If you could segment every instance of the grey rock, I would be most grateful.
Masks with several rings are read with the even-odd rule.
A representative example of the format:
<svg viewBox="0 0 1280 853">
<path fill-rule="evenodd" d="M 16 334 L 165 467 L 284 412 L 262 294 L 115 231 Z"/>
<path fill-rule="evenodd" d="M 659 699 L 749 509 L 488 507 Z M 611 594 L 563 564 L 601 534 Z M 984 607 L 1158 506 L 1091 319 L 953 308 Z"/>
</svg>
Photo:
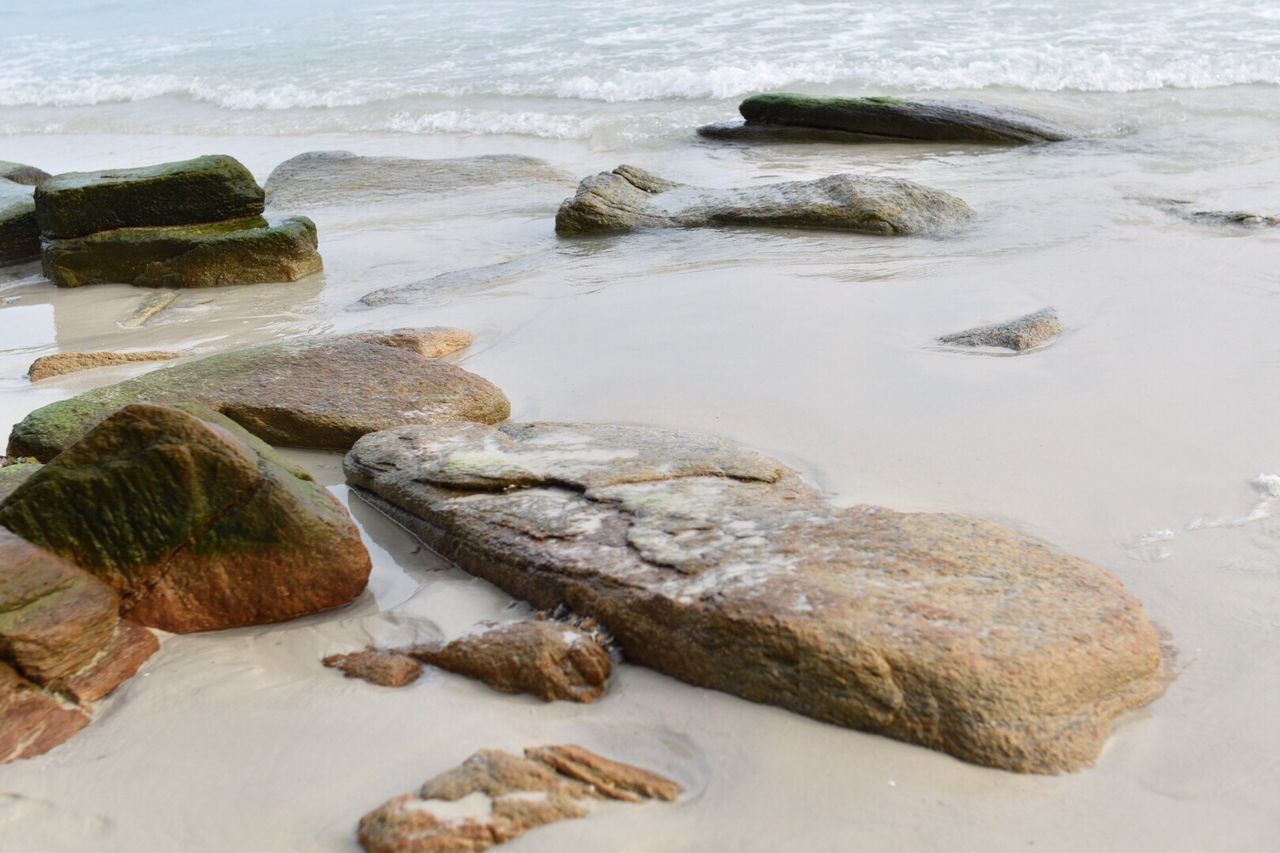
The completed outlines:
<svg viewBox="0 0 1280 853">
<path fill-rule="evenodd" d="M 0 178 L 0 266 L 32 260 L 40 256 L 40 236 L 36 218 L 32 187 Z"/>
<path fill-rule="evenodd" d="M 1020 352 L 1041 346 L 1061 334 L 1062 326 L 1054 308 L 1046 308 L 1010 321 L 977 327 L 964 331 L 939 337 L 938 342 L 954 346 L 971 347 L 984 346 L 1009 349 Z"/>
<path fill-rule="evenodd" d="M 23 185 L 34 187 L 50 177 L 48 173 L 35 167 L 15 162 L 0 160 L 0 179 L 5 179 Z"/>
</svg>

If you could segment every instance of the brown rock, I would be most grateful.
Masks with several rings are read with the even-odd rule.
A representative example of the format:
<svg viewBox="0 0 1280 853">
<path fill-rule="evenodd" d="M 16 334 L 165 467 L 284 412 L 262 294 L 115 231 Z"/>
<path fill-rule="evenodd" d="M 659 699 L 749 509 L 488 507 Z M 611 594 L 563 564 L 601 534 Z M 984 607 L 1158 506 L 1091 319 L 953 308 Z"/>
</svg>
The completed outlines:
<svg viewBox="0 0 1280 853">
<path fill-rule="evenodd" d="M 528 749 L 524 759 L 496 750 L 477 751 L 460 766 L 426 782 L 419 791 L 393 799 L 363 817 L 359 825 L 359 842 L 369 853 L 427 853 L 431 851 L 478 851 L 508 841 L 531 829 L 558 821 L 587 815 L 584 801 L 592 799 L 622 799 L 633 803 L 652 796 L 645 792 L 653 790 L 657 799 L 674 800 L 683 790 L 676 783 L 635 767 L 604 759 L 577 746 Z M 578 772 L 587 767 L 595 780 L 587 783 L 560 769 L 561 765 Z"/>
<path fill-rule="evenodd" d="M 448 327 L 429 327 L 421 329 L 405 328 L 384 332 L 360 333 L 352 337 L 377 345 L 403 348 L 426 358 L 439 358 L 469 347 L 474 342 L 474 335 L 466 330 Z"/>
<path fill-rule="evenodd" d="M 153 632 L 130 621 L 122 619 L 118 623 L 113 636 L 101 654 L 84 670 L 53 683 L 52 688 L 71 697 L 81 704 L 95 702 L 110 694 L 118 686 L 133 676 L 147 659 L 159 649 L 159 643 Z"/>
<path fill-rule="evenodd" d="M 564 700 L 588 703 L 595 701 L 603 692 L 613 666 L 609 654 L 590 634 L 569 625 L 544 621 L 526 621 L 494 626 L 486 624 L 479 632 L 466 635 L 443 646 L 420 645 L 408 651 L 418 660 L 484 682 L 494 689 L 508 693 L 528 693 L 547 701 Z"/>
<path fill-rule="evenodd" d="M 422 665 L 412 657 L 400 652 L 368 648 L 359 652 L 326 656 L 323 660 L 324 666 L 340 669 L 347 678 L 359 678 L 380 686 L 393 687 L 403 687 L 417 680 L 422 670 Z"/>
<path fill-rule="evenodd" d="M 34 382 L 74 372 L 129 363 L 168 360 L 181 357 L 182 353 L 163 351 L 138 351 L 136 352 L 65 352 L 40 357 L 33 362 L 28 372 L 29 378 Z"/>
<path fill-rule="evenodd" d="M 0 763 L 38 756 L 63 743 L 90 723 L 89 715 L 79 708 L 61 701 L 54 695 L 18 675 L 9 665 L 0 661 Z"/>
<path fill-rule="evenodd" d="M 629 659 L 690 683 L 941 750 L 975 763 L 1025 772 L 1077 770 L 1095 761 L 1114 717 L 1158 697 L 1166 683 L 1160 641 L 1139 603 L 1105 571 L 1009 529 L 964 516 L 836 506 L 778 462 L 720 440 L 656 429 L 580 424 L 456 425 L 396 428 L 361 439 L 345 460 L 349 484 L 445 558 L 544 610 L 563 604 L 575 613 L 598 618 Z"/>
</svg>

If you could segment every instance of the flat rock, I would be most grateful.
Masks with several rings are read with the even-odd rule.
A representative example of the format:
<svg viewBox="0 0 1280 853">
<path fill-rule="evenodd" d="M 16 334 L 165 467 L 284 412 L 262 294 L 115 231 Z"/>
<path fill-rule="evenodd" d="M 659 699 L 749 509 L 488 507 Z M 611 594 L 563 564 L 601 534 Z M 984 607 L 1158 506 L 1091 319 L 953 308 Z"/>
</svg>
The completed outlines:
<svg viewBox="0 0 1280 853">
<path fill-rule="evenodd" d="M 40 547 L 66 559 L 108 584 L 120 597 L 120 613 L 140 624 L 179 633 L 276 622 L 344 605 L 363 592 L 371 565 L 358 531 L 343 506 L 308 474 L 227 418 L 189 403 L 177 408 L 137 402 L 114 412 L 20 485 L 0 506 L 0 524 Z"/>
<path fill-rule="evenodd" d="M 527 693 L 547 701 L 562 700 L 591 703 L 603 693 L 613 666 L 609 653 L 591 634 L 570 625 L 549 621 L 524 621 L 500 625 L 484 624 L 479 629 L 443 645 L 419 645 L 408 651 L 413 657 L 425 663 L 482 681 L 494 689 L 508 693 Z"/>
<path fill-rule="evenodd" d="M 141 300 L 138 304 L 119 324 L 122 328 L 138 328 L 144 325 L 157 314 L 170 306 L 177 298 L 177 292 L 170 290 L 160 290 L 149 294 Z"/>
<path fill-rule="evenodd" d="M 699 128 L 698 133 L 708 138 L 753 141 L 815 141 L 836 142 L 939 141 L 1021 144 L 1068 140 L 1073 134 L 1069 129 L 1020 110 L 969 102 L 901 99 L 889 97 L 823 98 L 792 94 L 768 94 L 749 97 L 738 108 L 745 122 L 738 124 L 715 124 Z"/>
<path fill-rule="evenodd" d="M 43 181 L 35 191 L 36 215 L 42 235 L 49 239 L 75 238 L 101 231 L 129 228 L 186 225 L 242 219 L 260 215 L 264 209 L 264 194 L 249 171 L 231 156 L 215 155 L 145 167 L 59 174 Z"/>
<path fill-rule="evenodd" d="M 0 178 L 19 184 L 35 187 L 51 176 L 47 173 L 38 168 L 29 165 L 8 161 L 0 161 Z"/>
<path fill-rule="evenodd" d="M 528 183 L 566 183 L 572 180 L 571 176 L 540 159 L 516 155 L 484 155 L 460 158 L 428 159 L 362 156 L 346 151 L 315 151 L 301 154 L 277 166 L 268 177 L 265 186 L 268 205 L 275 209 L 306 210 L 335 205 L 383 201 L 398 198 L 460 191 L 482 186 L 513 182 Z"/>
<path fill-rule="evenodd" d="M 1046 308 L 1010 321 L 977 327 L 962 332 L 945 335 L 938 338 L 939 342 L 953 346 L 970 347 L 984 346 L 1008 349 L 1020 352 L 1041 346 L 1057 337 L 1062 331 L 1062 325 L 1054 309 Z"/>
<path fill-rule="evenodd" d="M 358 652 L 325 656 L 323 660 L 324 666 L 339 669 L 347 678 L 358 678 L 380 686 L 393 687 L 403 687 L 417 680 L 422 670 L 422 664 L 408 654 L 396 651 L 368 648 Z"/>
<path fill-rule="evenodd" d="M 509 401 L 497 387 L 460 367 L 419 354 L 425 348 L 440 347 L 457 336 L 431 327 L 425 330 L 399 330 L 392 334 L 358 333 L 354 335 L 290 340 L 224 353 L 162 369 L 37 409 L 12 429 L 8 455 L 50 459 L 113 410 L 138 400 L 160 403 L 195 402 L 226 415 L 270 444 L 345 450 L 361 435 L 400 424 L 471 420 L 494 424 L 509 416 Z"/>
<path fill-rule="evenodd" d="M 630 165 L 583 179 L 574 197 L 563 202 L 556 216 L 556 232 L 561 235 L 620 232 L 656 227 L 697 227 L 731 225 L 832 229 L 884 235 L 937 234 L 954 231 L 974 214 L 967 204 L 954 196 L 909 181 L 883 177 L 842 174 L 811 181 L 796 181 L 739 189 L 705 189 L 674 183 Z"/>
<path fill-rule="evenodd" d="M 586 816 L 590 800 L 609 799 L 637 802 L 653 799 L 672 801 L 684 791 L 678 784 L 650 771 L 606 759 L 578 746 L 568 745 L 527 749 L 524 759 L 498 750 L 483 750 L 472 755 L 461 766 L 430 779 L 417 791 L 391 800 L 361 819 L 358 831 L 359 842 L 368 853 L 403 853 L 407 851 L 478 851 L 514 839 L 529 830 L 561 820 Z"/>
<path fill-rule="evenodd" d="M 41 256 L 44 275 L 61 288 L 104 283 L 121 283 L 144 287 L 189 288 L 295 281 L 323 270 L 315 224 L 310 219 L 298 216 L 274 222 L 258 217 L 195 225 L 127 228 L 103 231 L 75 239 L 45 240 Z"/>
<path fill-rule="evenodd" d="M 130 363 L 171 360 L 181 357 L 182 353 L 166 351 L 135 351 L 133 352 L 63 352 L 37 358 L 29 368 L 28 375 L 31 381 L 35 382 L 75 372 Z"/>
<path fill-rule="evenodd" d="M 1012 770 L 1044 773 L 1081 769 L 1096 760 L 1114 717 L 1158 697 L 1167 682 L 1160 643 L 1140 604 L 1110 574 L 1037 540 L 982 520 L 949 514 L 903 513 L 871 506 L 838 507 L 777 461 L 720 440 L 649 428 L 586 424 L 512 423 L 496 428 L 472 424 L 397 428 L 361 438 L 346 457 L 347 480 L 361 495 L 454 564 L 541 608 L 565 607 L 598 620 L 630 660 L 688 682 L 843 725 L 942 750 L 974 763 Z"/>
<path fill-rule="evenodd" d="M 7 180 L 0 179 L 0 265 L 4 265 L 29 261 L 40 256 L 40 236 L 35 214 L 35 207 L 32 188 Z"/>
</svg>

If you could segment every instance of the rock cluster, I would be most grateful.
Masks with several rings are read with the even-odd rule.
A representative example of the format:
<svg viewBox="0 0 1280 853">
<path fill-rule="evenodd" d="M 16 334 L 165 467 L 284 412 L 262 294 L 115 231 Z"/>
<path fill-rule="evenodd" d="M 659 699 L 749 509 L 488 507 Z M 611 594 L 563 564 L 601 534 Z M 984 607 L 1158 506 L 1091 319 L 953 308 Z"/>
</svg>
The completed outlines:
<svg viewBox="0 0 1280 853">
<path fill-rule="evenodd" d="M 430 779 L 417 790 L 391 800 L 364 816 L 358 825 L 359 842 L 368 853 L 403 853 L 407 851 L 478 851 L 514 839 L 529 830 L 557 821 L 587 816 L 592 800 L 615 800 L 634 803 L 650 800 L 675 801 L 684 790 L 679 784 L 653 772 L 604 758 L 577 745 L 526 748 L 523 758 L 496 750 L 483 750 L 472 755 L 460 766 Z"/>
<path fill-rule="evenodd" d="M 138 168 L 58 175 L 44 180 L 34 191 L 34 214 L 43 241 L 41 255 L 44 274 L 58 286 L 71 287 L 110 282 L 152 287 L 199 287 L 295 280 L 322 270 L 314 223 L 302 216 L 271 223 L 263 218 L 265 195 L 245 166 L 229 156 L 206 156 L 191 160 Z"/>
</svg>

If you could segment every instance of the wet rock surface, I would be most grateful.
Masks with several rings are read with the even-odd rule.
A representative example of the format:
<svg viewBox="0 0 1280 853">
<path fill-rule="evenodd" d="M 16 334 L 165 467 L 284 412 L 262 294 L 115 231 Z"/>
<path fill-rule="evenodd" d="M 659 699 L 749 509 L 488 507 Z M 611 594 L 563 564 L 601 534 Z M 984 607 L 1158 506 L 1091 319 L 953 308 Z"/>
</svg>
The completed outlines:
<svg viewBox="0 0 1280 853">
<path fill-rule="evenodd" d="M 1280 227 L 1280 216 L 1263 214 L 1249 211 L 1196 210 L 1193 202 L 1187 200 L 1160 198 L 1141 198 L 1140 200 L 1191 223 L 1223 227 L 1250 228 L 1259 228 Z"/>
<path fill-rule="evenodd" d="M 181 357 L 182 353 L 166 351 L 136 351 L 134 352 L 64 352 L 40 357 L 33 362 L 27 373 L 31 381 L 36 382 L 75 372 L 131 363 L 171 360 Z"/>
<path fill-rule="evenodd" d="M 1061 334 L 1063 328 L 1055 310 L 1050 307 L 1009 321 L 977 327 L 961 332 L 945 335 L 938 338 L 939 343 L 960 347 L 995 347 L 1021 352 L 1041 346 L 1051 341 Z"/>
<path fill-rule="evenodd" d="M 119 613 L 144 625 L 180 633 L 281 621 L 347 604 L 363 591 L 372 564 L 357 530 L 343 506 L 309 475 L 228 419 L 195 405 L 172 407 L 134 403 L 119 409 L 18 486 L 0 505 L 0 524 L 37 546 L 59 556 L 103 581 L 120 596 Z"/>
<path fill-rule="evenodd" d="M 35 187 L 51 176 L 47 173 L 36 167 L 25 164 L 0 160 L 0 178 L 22 185 Z"/>
<path fill-rule="evenodd" d="M 903 99 L 887 97 L 825 98 L 791 94 L 767 94 L 746 98 L 738 108 L 745 122 L 738 124 L 714 124 L 698 128 L 699 134 L 709 138 L 754 141 L 816 141 L 833 142 L 942 141 L 1017 144 L 1063 141 L 1073 136 L 1069 129 L 1025 112 L 978 103 Z"/>
<path fill-rule="evenodd" d="M 452 364 L 423 357 L 420 352 L 451 348 L 462 340 L 457 331 L 433 328 L 285 341 L 224 353 L 159 370 L 37 409 L 13 428 L 8 454 L 48 460 L 116 408 L 139 400 L 160 403 L 195 402 L 224 414 L 270 444 L 346 450 L 362 434 L 406 423 L 432 423 L 451 420 L 498 422 L 510 415 L 507 397 L 493 384 Z"/>
<path fill-rule="evenodd" d="M 0 179 L 0 265 L 4 265 L 29 261 L 40 256 L 40 236 L 35 214 L 35 206 L 32 188 L 9 180 Z"/>
<path fill-rule="evenodd" d="M 939 234 L 954 231 L 974 214 L 966 203 L 950 194 L 900 179 L 847 174 L 835 175 L 812 181 L 797 181 L 738 189 L 704 189 L 675 183 L 627 165 L 583 179 L 575 195 L 562 204 L 556 216 L 556 231 L 562 236 L 596 233 L 613 233 L 653 227 L 701 227 L 727 225 L 829 229 L 888 235 Z"/>
<path fill-rule="evenodd" d="M 589 801 L 610 799 L 636 803 L 653 799 L 673 802 L 684 791 L 680 785 L 650 771 L 604 758 L 576 745 L 527 748 L 524 759 L 495 749 L 476 752 L 460 766 L 428 780 L 418 791 L 390 800 L 361 819 L 358 830 L 359 842 L 368 853 L 387 853 L 407 851 L 478 851 L 514 839 L 527 831 L 556 821 L 587 816 Z"/>
<path fill-rule="evenodd" d="M 974 763 L 1026 772 L 1077 770 L 1094 762 L 1115 716 L 1158 697 L 1167 682 L 1160 643 L 1140 604 L 1108 573 L 1036 540 L 982 520 L 947 514 L 903 513 L 871 506 L 837 507 L 777 461 L 717 439 L 639 427 L 537 423 L 397 428 L 361 438 L 346 458 L 347 481 L 367 499 L 447 559 L 540 608 L 565 607 L 600 621 L 630 660 L 697 685 L 945 751 Z"/>
<path fill-rule="evenodd" d="M 358 678 L 380 686 L 393 687 L 403 687 L 417 680 L 422 670 L 422 664 L 406 653 L 396 651 L 368 648 L 358 652 L 325 656 L 323 662 L 324 666 L 339 669 L 347 678 Z"/>
</svg>

